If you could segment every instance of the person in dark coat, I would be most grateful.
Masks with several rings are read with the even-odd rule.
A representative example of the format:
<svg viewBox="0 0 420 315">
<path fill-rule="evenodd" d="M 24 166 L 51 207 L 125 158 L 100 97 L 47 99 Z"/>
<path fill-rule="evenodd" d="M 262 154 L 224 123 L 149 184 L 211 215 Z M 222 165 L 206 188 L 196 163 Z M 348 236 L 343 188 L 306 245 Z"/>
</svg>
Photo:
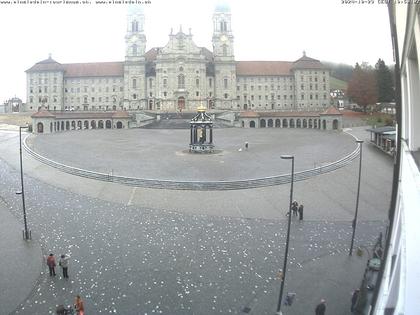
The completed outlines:
<svg viewBox="0 0 420 315">
<path fill-rule="evenodd" d="M 326 301 L 323 299 L 321 299 L 320 303 L 316 306 L 315 313 L 315 315 L 325 315 L 326 309 Z"/>
<path fill-rule="evenodd" d="M 298 214 L 298 204 L 296 200 L 294 200 L 292 204 L 292 211 L 294 216 L 297 216 Z"/>
<path fill-rule="evenodd" d="M 54 256 L 51 252 L 47 258 L 47 264 L 49 268 L 49 272 L 50 276 L 54 276 L 56 275 L 55 270 L 56 265 L 56 261 Z"/>
<path fill-rule="evenodd" d="M 351 300 L 351 311 L 352 313 L 356 310 L 355 309 L 359 295 L 360 291 L 361 290 L 357 289 L 353 292 Z"/>
<path fill-rule="evenodd" d="M 298 209 L 299 216 L 299 220 L 303 220 L 303 212 L 304 206 L 301 204 Z"/>
</svg>

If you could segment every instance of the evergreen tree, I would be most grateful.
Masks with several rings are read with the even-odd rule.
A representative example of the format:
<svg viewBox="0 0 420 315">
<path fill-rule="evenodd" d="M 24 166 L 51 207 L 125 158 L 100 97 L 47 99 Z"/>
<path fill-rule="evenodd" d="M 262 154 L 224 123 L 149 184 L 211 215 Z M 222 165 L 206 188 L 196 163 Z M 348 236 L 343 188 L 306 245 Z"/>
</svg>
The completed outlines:
<svg viewBox="0 0 420 315">
<path fill-rule="evenodd" d="M 377 88 L 375 74 L 369 65 L 365 64 L 359 65 L 357 62 L 352 74 L 352 77 L 348 85 L 347 93 L 350 98 L 360 106 L 362 106 L 365 112 L 368 105 L 375 105 L 377 101 Z"/>
<path fill-rule="evenodd" d="M 375 66 L 375 74 L 377 83 L 378 91 L 378 102 L 392 102 L 394 99 L 394 87 L 392 74 L 390 69 L 388 68 L 383 60 L 379 59 Z"/>
</svg>

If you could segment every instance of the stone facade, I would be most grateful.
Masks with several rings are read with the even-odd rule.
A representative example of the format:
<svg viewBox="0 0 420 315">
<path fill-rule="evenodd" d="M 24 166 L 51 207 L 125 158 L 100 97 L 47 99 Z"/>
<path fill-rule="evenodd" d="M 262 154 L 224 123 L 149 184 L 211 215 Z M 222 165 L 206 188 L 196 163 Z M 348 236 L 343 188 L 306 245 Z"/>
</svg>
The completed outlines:
<svg viewBox="0 0 420 315">
<path fill-rule="evenodd" d="M 342 114 L 332 106 L 323 112 L 288 111 L 279 112 L 267 111 L 260 112 L 254 111 L 245 111 L 239 114 L 239 122 L 241 127 L 246 128 L 299 128 L 310 129 L 333 130 L 337 130 L 341 131 L 343 127 Z"/>
<path fill-rule="evenodd" d="M 130 117 L 127 111 L 90 112 L 60 112 L 48 111 L 42 106 L 39 111 L 35 113 L 31 116 L 32 120 L 32 132 L 38 134 L 51 133 L 74 130 L 101 129 L 121 129 L 130 128 Z"/>
<path fill-rule="evenodd" d="M 234 39 L 231 22 L 231 12 L 227 6 L 217 6 L 213 15 L 212 51 L 204 47 L 198 47 L 194 42 L 191 30 L 185 33 L 181 28 L 176 32 L 171 30 L 168 43 L 162 47 L 155 47 L 146 51 L 146 35 L 144 27 L 145 16 L 140 8 L 130 8 L 127 16 L 126 47 L 125 62 L 84 63 L 80 64 L 60 64 L 50 57 L 27 70 L 27 109 L 36 110 L 42 105 L 51 110 L 114 110 L 195 111 L 201 104 L 210 109 L 233 110 L 249 110 L 262 111 L 266 110 L 285 111 L 325 111 L 330 104 L 329 93 L 329 70 L 317 60 L 304 55 L 294 62 L 280 61 L 235 61 L 234 50 Z"/>
</svg>

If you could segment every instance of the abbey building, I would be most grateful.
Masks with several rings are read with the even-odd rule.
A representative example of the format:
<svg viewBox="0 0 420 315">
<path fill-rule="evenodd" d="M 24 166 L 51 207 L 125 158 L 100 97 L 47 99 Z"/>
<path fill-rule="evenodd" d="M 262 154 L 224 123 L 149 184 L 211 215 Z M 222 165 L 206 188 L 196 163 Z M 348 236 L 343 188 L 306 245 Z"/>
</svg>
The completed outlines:
<svg viewBox="0 0 420 315">
<path fill-rule="evenodd" d="M 141 8 L 130 8 L 127 18 L 126 46 L 125 61 L 118 62 L 61 64 L 50 57 L 36 64 L 27 70 L 27 109 L 36 111 L 42 105 L 50 110 L 96 111 L 111 110 L 195 111 L 201 104 L 210 109 L 241 111 L 305 111 L 318 112 L 325 111 L 329 106 L 329 70 L 318 60 L 307 57 L 304 52 L 302 57 L 295 61 L 236 61 L 234 53 L 234 33 L 232 29 L 230 8 L 219 5 L 214 11 L 213 20 L 212 50 L 195 45 L 191 30 L 185 31 L 181 28 L 170 33 L 168 42 L 165 46 L 146 49 L 147 33 L 144 27 L 145 17 Z"/>
</svg>

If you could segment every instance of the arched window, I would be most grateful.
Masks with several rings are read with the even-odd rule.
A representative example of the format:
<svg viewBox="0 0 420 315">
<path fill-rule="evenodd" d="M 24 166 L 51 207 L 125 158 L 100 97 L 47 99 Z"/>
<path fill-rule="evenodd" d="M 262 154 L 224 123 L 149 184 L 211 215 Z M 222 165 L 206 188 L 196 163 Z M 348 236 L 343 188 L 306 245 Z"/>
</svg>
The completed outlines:
<svg viewBox="0 0 420 315">
<path fill-rule="evenodd" d="M 196 78 L 196 86 L 198 89 L 200 82 L 199 78 Z"/>
<path fill-rule="evenodd" d="M 227 25 L 226 21 L 221 21 L 220 24 L 220 28 L 222 32 L 225 31 L 227 31 Z"/>
<path fill-rule="evenodd" d="M 183 74 L 179 74 L 181 75 L 178 75 L 178 88 L 180 89 L 184 89 L 185 87 L 185 78 Z"/>
<path fill-rule="evenodd" d="M 132 52 L 133 56 L 136 56 L 137 54 L 137 46 L 138 45 L 134 44 L 132 46 Z"/>
<path fill-rule="evenodd" d="M 132 87 L 135 88 L 136 88 L 137 83 L 136 79 L 133 79 L 132 82 Z"/>
<path fill-rule="evenodd" d="M 137 32 L 138 30 L 138 21 L 134 20 L 133 22 L 132 20 L 132 32 Z"/>
<path fill-rule="evenodd" d="M 228 87 L 228 79 L 225 77 L 223 82 L 225 83 L 223 84 L 225 89 L 229 88 Z"/>
<path fill-rule="evenodd" d="M 227 56 L 227 46 L 225 43 L 222 47 L 222 52 L 223 56 Z"/>
</svg>

